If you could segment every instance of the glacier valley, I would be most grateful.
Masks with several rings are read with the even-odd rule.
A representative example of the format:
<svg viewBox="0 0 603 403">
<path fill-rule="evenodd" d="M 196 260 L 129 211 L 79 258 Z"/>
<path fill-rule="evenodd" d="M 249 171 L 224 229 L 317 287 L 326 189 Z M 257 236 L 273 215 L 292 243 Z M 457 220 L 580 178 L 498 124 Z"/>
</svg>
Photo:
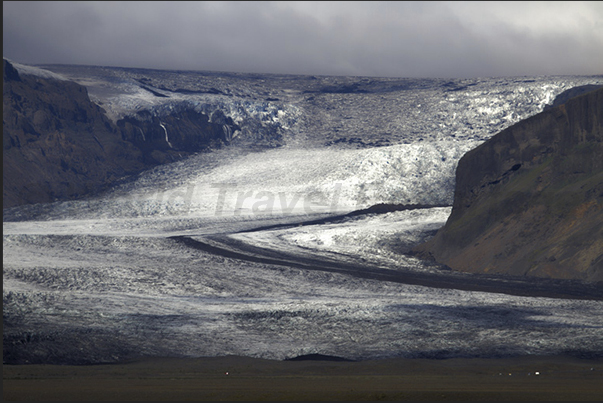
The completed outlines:
<svg viewBox="0 0 603 403">
<path fill-rule="evenodd" d="M 184 107 L 213 116 L 218 110 L 235 121 L 239 129 L 227 135 L 228 145 L 162 165 L 124 181 L 102 194 L 84 199 L 4 209 L 3 225 L 3 279 L 4 363 L 109 363 L 142 356 L 192 357 L 238 355 L 281 360 L 307 354 L 323 354 L 357 360 L 392 357 L 491 357 L 557 354 L 597 355 L 603 350 L 603 292 L 594 285 L 571 281 L 480 276 L 457 273 L 406 254 L 414 246 L 432 236 L 447 220 L 453 199 L 455 167 L 461 156 L 501 130 L 546 108 L 562 92 L 580 85 L 603 84 L 603 77 L 526 77 L 453 80 L 267 75 L 70 66 L 16 66 L 22 73 L 64 77 L 86 86 L 92 100 L 104 108 L 113 121 L 144 110 L 160 118 Z M 170 148 L 170 126 L 162 124 Z"/>
</svg>

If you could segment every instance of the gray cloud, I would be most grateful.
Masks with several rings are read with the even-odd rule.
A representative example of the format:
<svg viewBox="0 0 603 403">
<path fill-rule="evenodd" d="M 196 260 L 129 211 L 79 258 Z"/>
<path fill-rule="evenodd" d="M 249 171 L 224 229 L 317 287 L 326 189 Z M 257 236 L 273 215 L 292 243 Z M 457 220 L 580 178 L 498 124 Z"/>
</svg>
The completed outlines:
<svg viewBox="0 0 603 403">
<path fill-rule="evenodd" d="M 18 62 L 37 64 L 51 63 L 84 64 L 155 68 L 305 74 L 417 77 L 462 77 L 559 74 L 603 74 L 603 4 L 599 2 L 176 2 L 19 2 L 3 2 L 3 55 Z"/>
</svg>

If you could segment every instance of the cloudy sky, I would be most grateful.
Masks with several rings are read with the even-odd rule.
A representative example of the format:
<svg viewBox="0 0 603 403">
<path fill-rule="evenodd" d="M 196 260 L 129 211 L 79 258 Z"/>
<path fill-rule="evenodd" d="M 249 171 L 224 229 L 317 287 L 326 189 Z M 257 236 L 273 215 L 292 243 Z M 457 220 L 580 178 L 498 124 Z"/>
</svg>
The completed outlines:
<svg viewBox="0 0 603 403">
<path fill-rule="evenodd" d="M 580 75 L 603 74 L 603 2 L 412 2 L 176 2 L 125 2 L 52 2 L 3 1 L 3 56 L 21 63 L 32 64 L 64 63 L 147 68 L 329 75 L 456 78 L 533 75 Z"/>
</svg>

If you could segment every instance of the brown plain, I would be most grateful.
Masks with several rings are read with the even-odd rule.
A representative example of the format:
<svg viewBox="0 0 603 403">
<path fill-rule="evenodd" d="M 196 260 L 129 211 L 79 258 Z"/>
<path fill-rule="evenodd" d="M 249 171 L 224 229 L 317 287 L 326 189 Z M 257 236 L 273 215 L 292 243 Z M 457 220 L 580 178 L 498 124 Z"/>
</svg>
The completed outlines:
<svg viewBox="0 0 603 403">
<path fill-rule="evenodd" d="M 3 401 L 103 400 L 180 401 L 184 400 L 207 401 L 274 401 L 427 400 L 444 400 L 577 401 L 601 401 L 603 397 L 603 358 L 589 359 L 563 356 L 547 357 L 531 356 L 493 359 L 467 358 L 438 360 L 422 359 L 388 359 L 353 362 L 306 361 L 277 361 L 244 357 L 227 356 L 195 359 L 148 359 L 120 364 L 84 366 L 24 365 L 3 365 Z"/>
</svg>

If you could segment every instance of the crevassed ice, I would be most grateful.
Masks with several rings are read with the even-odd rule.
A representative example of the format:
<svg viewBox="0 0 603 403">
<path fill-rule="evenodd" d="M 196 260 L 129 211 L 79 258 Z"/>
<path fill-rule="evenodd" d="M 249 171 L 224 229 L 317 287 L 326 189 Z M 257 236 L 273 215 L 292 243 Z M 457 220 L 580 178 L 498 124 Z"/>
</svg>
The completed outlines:
<svg viewBox="0 0 603 403">
<path fill-rule="evenodd" d="M 186 247 L 168 236 L 182 234 L 204 238 L 218 234 L 254 246 L 302 257 L 366 262 L 393 270 L 431 270 L 403 253 L 442 226 L 450 211 L 450 206 L 351 218 L 331 224 L 279 227 L 269 231 L 239 232 L 259 226 L 303 221 L 307 214 L 344 212 L 380 203 L 451 204 L 454 186 L 454 169 L 463 154 L 506 126 L 537 112 L 558 93 L 576 84 L 600 82 L 600 78 L 552 78 L 464 80 L 397 91 L 356 94 L 308 93 L 265 79 L 271 85 L 257 90 L 258 80 L 238 80 L 236 86 L 220 87 L 227 95 L 174 96 L 167 101 L 141 89 L 125 71 L 104 106 L 130 110 L 150 106 L 160 115 L 186 102 L 208 112 L 220 107 L 252 136 L 257 128 L 279 126 L 288 146 L 257 152 L 234 146 L 155 168 L 99 197 L 44 206 L 39 221 L 3 222 L 3 310 L 6 335 L 51 335 L 56 352 L 77 345 L 71 353 L 103 362 L 117 361 L 119 352 L 98 350 L 108 340 L 118 340 L 121 349 L 149 355 L 206 356 L 231 354 L 278 359 L 313 353 L 360 358 L 403 356 L 497 356 L 513 354 L 547 354 L 574 351 L 600 352 L 603 347 L 599 331 L 603 324 L 600 301 L 561 300 L 423 287 L 233 259 Z M 331 139 L 356 137 L 369 144 L 377 136 L 391 140 L 388 147 L 325 146 Z M 174 85 L 204 77 L 171 75 Z M 23 218 L 37 206 L 22 207 Z M 86 335 L 85 344 L 78 345 L 81 333 Z M 301 83 L 318 86 L 320 79 Z M 282 101 L 264 102 L 266 96 Z M 296 80 L 285 81 L 294 88 Z"/>
<path fill-rule="evenodd" d="M 224 158 L 215 166 L 208 164 L 203 154 L 194 156 L 178 164 L 145 174 L 136 182 L 116 191 L 111 195 L 93 200 L 58 203 L 55 212 L 81 218 L 105 216 L 118 217 L 176 215 L 219 215 L 228 216 L 245 215 L 333 213 L 362 209 L 379 203 L 407 204 L 450 205 L 453 199 L 454 185 L 454 172 L 459 159 L 465 152 L 474 147 L 477 142 L 451 142 L 426 142 L 368 149 L 277 149 L 237 156 L 222 154 Z"/>
</svg>

